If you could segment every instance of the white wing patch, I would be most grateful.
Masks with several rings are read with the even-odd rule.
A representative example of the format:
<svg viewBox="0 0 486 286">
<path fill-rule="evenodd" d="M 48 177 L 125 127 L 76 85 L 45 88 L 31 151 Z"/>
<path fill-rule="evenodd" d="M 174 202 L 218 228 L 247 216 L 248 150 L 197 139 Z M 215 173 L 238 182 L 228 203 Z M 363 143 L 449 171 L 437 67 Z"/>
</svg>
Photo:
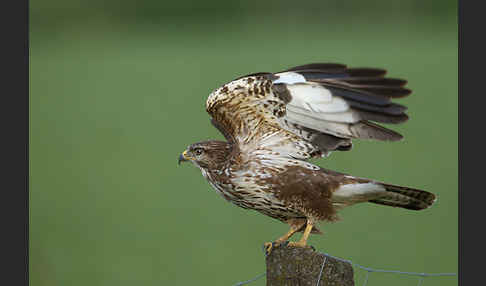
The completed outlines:
<svg viewBox="0 0 486 286">
<path fill-rule="evenodd" d="M 349 138 L 355 134 L 350 129 L 349 125 L 343 122 L 343 123 L 334 122 L 326 120 L 321 119 L 310 115 L 306 115 L 290 111 L 287 111 L 287 119 L 292 122 L 307 127 L 326 133 L 345 138 Z M 346 116 L 351 116 L 350 114 Z"/>
<path fill-rule="evenodd" d="M 310 123 L 314 122 L 315 127 L 317 127 L 317 130 L 328 131 L 318 127 L 324 127 L 327 121 L 342 123 L 354 123 L 360 120 L 359 115 L 351 110 L 347 102 L 343 99 L 339 97 L 333 96 L 329 90 L 322 86 L 317 84 L 308 83 L 306 84 L 300 84 L 288 85 L 287 87 L 293 99 L 286 105 L 288 120 L 303 124 L 305 127 L 307 120 Z"/>
<path fill-rule="evenodd" d="M 349 129 L 350 123 L 358 123 L 361 119 L 360 115 L 352 110 L 347 102 L 342 98 L 335 96 L 325 87 L 315 83 L 310 82 L 306 83 L 300 83 L 287 85 L 292 100 L 287 104 L 285 119 L 291 122 L 326 133 L 345 138 L 349 138 L 355 135 L 352 130 Z"/>
<path fill-rule="evenodd" d="M 349 111 L 350 107 L 345 100 L 339 97 L 333 96 L 331 92 L 323 86 L 316 84 L 306 83 L 308 84 L 300 84 L 288 85 L 287 87 L 293 99 L 288 103 L 287 108 L 291 108 L 294 110 L 300 110 L 307 113 L 340 113 Z"/>
<path fill-rule="evenodd" d="M 272 83 L 276 84 L 280 83 L 289 84 L 302 83 L 306 82 L 306 81 L 305 77 L 297 73 L 293 72 L 285 72 L 281 73 L 277 73 L 276 75 L 280 77 Z"/>
<path fill-rule="evenodd" d="M 314 120 L 316 125 L 324 127 L 327 123 L 321 121 L 326 121 L 338 123 L 354 123 L 359 121 L 360 117 L 356 114 L 352 112 L 334 113 L 311 113 L 301 109 L 290 106 L 287 106 L 287 116 L 289 120 L 302 124 L 306 125 L 306 122 L 309 118 L 311 125 Z M 317 130 L 321 129 L 318 126 Z M 321 130 L 322 131 L 328 131 L 326 130 Z"/>
</svg>

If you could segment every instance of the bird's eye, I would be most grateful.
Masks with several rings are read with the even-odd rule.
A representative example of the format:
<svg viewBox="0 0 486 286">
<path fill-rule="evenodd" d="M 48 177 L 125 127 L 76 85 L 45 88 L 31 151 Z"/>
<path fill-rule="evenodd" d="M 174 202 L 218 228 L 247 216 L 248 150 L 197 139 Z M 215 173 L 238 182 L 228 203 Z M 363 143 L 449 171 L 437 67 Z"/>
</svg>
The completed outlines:
<svg viewBox="0 0 486 286">
<path fill-rule="evenodd" d="M 194 154 L 197 156 L 201 155 L 203 151 L 203 150 L 199 148 L 194 150 Z"/>
</svg>

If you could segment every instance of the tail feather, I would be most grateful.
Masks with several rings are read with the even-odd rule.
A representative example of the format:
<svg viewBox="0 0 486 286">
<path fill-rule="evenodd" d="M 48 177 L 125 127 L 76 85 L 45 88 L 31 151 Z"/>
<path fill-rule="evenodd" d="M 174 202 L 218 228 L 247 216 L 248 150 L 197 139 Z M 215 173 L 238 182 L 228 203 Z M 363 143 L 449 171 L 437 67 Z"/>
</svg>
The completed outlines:
<svg viewBox="0 0 486 286">
<path fill-rule="evenodd" d="M 387 190 L 381 193 L 379 197 L 368 201 L 372 203 L 396 207 L 399 207 L 412 210 L 420 210 L 428 208 L 436 201 L 436 196 L 429 192 L 412 188 L 400 186 L 381 183 L 381 185 Z"/>
</svg>

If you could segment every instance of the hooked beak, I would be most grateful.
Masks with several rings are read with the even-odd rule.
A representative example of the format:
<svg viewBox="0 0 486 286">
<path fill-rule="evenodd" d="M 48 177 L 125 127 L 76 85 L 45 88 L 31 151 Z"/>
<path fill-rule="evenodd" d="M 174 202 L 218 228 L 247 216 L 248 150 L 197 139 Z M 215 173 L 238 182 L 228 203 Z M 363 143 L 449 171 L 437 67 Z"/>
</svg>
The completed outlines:
<svg viewBox="0 0 486 286">
<path fill-rule="evenodd" d="M 178 165 L 182 164 L 180 163 L 182 162 L 187 161 L 191 158 L 189 156 L 188 158 L 187 151 L 186 149 L 179 157 L 178 161 Z"/>
</svg>

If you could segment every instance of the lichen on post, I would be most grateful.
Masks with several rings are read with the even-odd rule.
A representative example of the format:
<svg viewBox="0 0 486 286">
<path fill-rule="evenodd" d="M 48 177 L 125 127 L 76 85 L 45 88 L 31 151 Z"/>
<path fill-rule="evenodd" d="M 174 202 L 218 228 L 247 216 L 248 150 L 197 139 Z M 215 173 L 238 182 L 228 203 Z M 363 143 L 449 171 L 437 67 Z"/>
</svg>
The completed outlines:
<svg viewBox="0 0 486 286">
<path fill-rule="evenodd" d="M 338 260 L 308 248 L 291 247 L 283 246 L 274 247 L 271 252 L 266 258 L 266 264 L 267 270 L 266 274 L 267 286 L 281 286 L 285 285 L 292 286 L 304 285 L 337 286 L 354 286 L 353 269 L 351 264 L 347 262 Z"/>
</svg>

